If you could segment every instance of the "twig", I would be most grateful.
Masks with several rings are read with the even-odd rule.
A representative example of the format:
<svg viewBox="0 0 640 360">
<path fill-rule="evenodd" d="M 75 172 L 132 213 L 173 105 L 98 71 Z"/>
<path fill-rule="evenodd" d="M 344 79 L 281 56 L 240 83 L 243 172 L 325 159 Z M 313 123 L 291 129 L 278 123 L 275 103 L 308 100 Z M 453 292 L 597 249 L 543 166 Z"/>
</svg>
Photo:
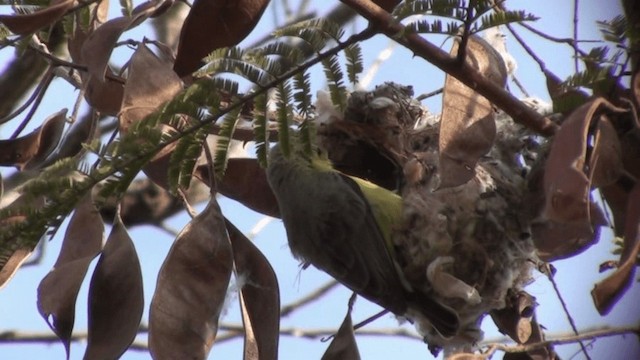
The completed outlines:
<svg viewBox="0 0 640 360">
<path fill-rule="evenodd" d="M 520 26 L 541 37 L 547 40 L 558 43 L 565 43 L 574 48 L 574 39 L 570 38 L 560 38 L 554 37 L 534 28 L 530 25 L 524 22 L 516 23 Z M 576 40 L 576 42 L 581 43 L 601 43 L 601 40 Z M 580 55 L 583 56 L 588 55 L 582 51 L 583 50 L 578 49 Z"/>
<path fill-rule="evenodd" d="M 470 28 L 473 23 L 474 19 L 474 9 L 477 4 L 477 0 L 470 0 L 466 10 L 466 17 L 464 22 L 464 26 L 461 40 L 458 49 L 456 60 L 459 63 L 464 63 L 466 58 L 467 50 L 467 45 L 470 35 Z"/>
<path fill-rule="evenodd" d="M 579 68 L 579 61 L 578 63 L 579 55 L 578 57 L 579 51 L 577 43 L 578 35 L 578 18 L 579 4 L 579 0 L 574 0 L 573 15 L 573 42 L 572 46 L 574 51 L 574 72 L 578 74 Z"/>
<path fill-rule="evenodd" d="M 44 78 L 40 81 L 38 85 L 26 102 L 20 106 L 20 107 L 10 114 L 0 119 L 0 124 L 3 124 L 17 116 L 25 110 L 32 103 L 37 99 L 35 98 L 41 98 L 40 94 L 43 92 L 43 88 L 48 86 L 51 81 L 51 68 L 49 67 L 46 73 Z"/>
<path fill-rule="evenodd" d="M 336 280 L 332 280 L 319 287 L 305 296 L 289 304 L 282 307 L 281 312 L 281 318 L 289 315 L 293 312 L 306 305 L 312 302 L 317 300 L 325 294 L 331 290 L 339 284 Z"/>
<path fill-rule="evenodd" d="M 37 90 L 37 95 L 34 100 L 31 108 L 22 121 L 11 136 L 10 139 L 14 139 L 18 137 L 30 121 L 35 113 L 38 109 L 41 102 L 45 95 L 47 90 L 53 79 L 53 73 L 52 68 L 49 68 L 41 82 L 42 86 L 38 86 Z"/>
<path fill-rule="evenodd" d="M 565 313 L 572 329 L 575 335 L 578 336 L 580 335 L 574 320 L 570 313 L 567 305 L 555 281 L 554 276 L 555 271 L 549 267 L 552 265 L 547 265 L 547 271 L 544 271 L 546 274 L 553 287 L 557 297 L 561 303 L 563 310 Z M 582 341 L 578 340 L 578 342 L 587 360 L 591 360 L 591 359 L 585 346 Z"/>
<path fill-rule="evenodd" d="M 491 341 L 485 341 L 480 344 L 481 347 L 493 347 L 498 350 L 510 353 L 523 352 L 528 352 L 533 350 L 550 346 L 554 346 L 574 343 L 586 340 L 592 340 L 606 337 L 627 335 L 632 334 L 636 336 L 640 336 L 640 327 L 635 326 L 633 327 L 605 328 L 588 331 L 584 331 L 579 335 L 561 335 L 549 336 L 549 339 L 541 342 L 523 345 L 514 345 Z"/>
</svg>

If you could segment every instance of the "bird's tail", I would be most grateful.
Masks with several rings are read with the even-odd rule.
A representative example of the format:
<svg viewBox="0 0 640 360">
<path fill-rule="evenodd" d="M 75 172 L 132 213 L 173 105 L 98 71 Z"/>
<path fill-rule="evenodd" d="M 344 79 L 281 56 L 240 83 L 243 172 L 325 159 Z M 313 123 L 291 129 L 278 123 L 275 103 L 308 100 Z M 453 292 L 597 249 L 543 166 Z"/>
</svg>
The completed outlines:
<svg viewBox="0 0 640 360">
<path fill-rule="evenodd" d="M 440 303 L 428 295 L 417 292 L 410 292 L 408 295 L 408 306 L 412 313 L 424 316 L 427 320 L 444 339 L 456 336 L 460 326 L 460 321 L 457 312 L 451 308 Z"/>
</svg>

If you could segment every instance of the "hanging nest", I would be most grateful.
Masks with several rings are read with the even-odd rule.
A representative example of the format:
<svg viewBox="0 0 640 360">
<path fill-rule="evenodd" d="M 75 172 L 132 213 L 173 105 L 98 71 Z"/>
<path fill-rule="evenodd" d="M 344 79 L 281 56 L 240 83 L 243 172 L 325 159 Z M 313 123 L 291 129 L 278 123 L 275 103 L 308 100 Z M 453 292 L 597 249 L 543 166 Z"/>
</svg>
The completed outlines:
<svg viewBox="0 0 640 360">
<path fill-rule="evenodd" d="M 511 334 L 521 343 L 527 341 L 532 332 L 535 300 L 523 292 L 523 287 L 532 281 L 531 272 L 540 261 L 534 246 L 532 226 L 542 205 L 529 202 L 539 180 L 535 170 L 547 148 L 537 136 L 492 109 L 496 130 L 492 148 L 470 169 L 473 176 L 458 186 L 443 186 L 442 155 L 439 150 L 440 120 L 414 99 L 412 88 L 387 82 L 370 92 L 352 92 L 344 114 L 335 110 L 325 94 L 319 94 L 317 108 L 318 120 L 318 141 L 337 169 L 350 175 L 361 177 L 402 194 L 404 208 L 403 223 L 394 230 L 395 258 L 412 289 L 425 293 L 457 311 L 460 317 L 461 329 L 454 338 L 442 338 L 417 311 L 406 314 L 433 349 L 444 348 L 450 351 L 470 351 L 472 345 L 482 338 L 480 323 L 485 315 L 492 314 L 501 331 Z"/>
</svg>

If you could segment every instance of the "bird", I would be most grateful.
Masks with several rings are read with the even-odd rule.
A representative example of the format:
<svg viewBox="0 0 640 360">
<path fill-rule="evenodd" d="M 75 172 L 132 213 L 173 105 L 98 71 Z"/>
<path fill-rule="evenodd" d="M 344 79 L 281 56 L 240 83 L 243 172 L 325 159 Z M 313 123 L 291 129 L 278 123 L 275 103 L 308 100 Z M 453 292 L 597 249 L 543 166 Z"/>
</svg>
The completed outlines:
<svg viewBox="0 0 640 360">
<path fill-rule="evenodd" d="M 284 154 L 280 146 L 276 144 L 270 151 L 267 169 L 267 179 L 277 201 L 291 251 L 296 258 L 325 272 L 353 291 L 399 316 L 417 312 L 424 316 L 437 332 L 445 338 L 454 336 L 460 327 L 457 312 L 424 293 L 412 290 L 407 280 L 402 277 L 400 265 L 393 259 L 393 229 L 402 222 L 402 198 L 395 193 L 363 179 L 346 175 L 334 169 L 327 156 L 317 149 L 308 154 L 294 145 L 288 156 Z"/>
</svg>

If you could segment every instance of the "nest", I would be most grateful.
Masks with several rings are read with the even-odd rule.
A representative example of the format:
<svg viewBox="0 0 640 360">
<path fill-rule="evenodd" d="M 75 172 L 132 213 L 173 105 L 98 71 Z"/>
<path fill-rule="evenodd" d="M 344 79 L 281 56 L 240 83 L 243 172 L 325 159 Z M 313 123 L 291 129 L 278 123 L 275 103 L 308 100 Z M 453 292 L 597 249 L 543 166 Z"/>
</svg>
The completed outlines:
<svg viewBox="0 0 640 360">
<path fill-rule="evenodd" d="M 454 338 L 443 338 L 433 330 L 427 320 L 410 311 L 407 316 L 413 320 L 430 345 L 453 349 L 466 348 L 482 338 L 480 323 L 485 314 L 511 306 L 512 300 L 531 279 L 532 269 L 538 261 L 532 241 L 531 222 L 535 215 L 524 202 L 528 193 L 527 179 L 542 149 L 536 137 L 507 117 L 495 114 L 497 134 L 492 150 L 480 159 L 473 170 L 475 174 L 470 180 L 459 186 L 444 188 L 440 186 L 441 168 L 439 164 L 438 140 L 440 125 L 438 117 L 430 113 L 415 99 L 411 88 L 387 82 L 370 92 L 353 92 L 344 113 L 337 112 L 324 96 L 320 95 L 317 110 L 319 122 L 318 139 L 337 169 L 351 175 L 361 177 L 401 194 L 404 205 L 403 223 L 395 229 L 394 240 L 397 261 L 412 288 L 432 296 L 459 313 L 462 328 Z"/>
</svg>

